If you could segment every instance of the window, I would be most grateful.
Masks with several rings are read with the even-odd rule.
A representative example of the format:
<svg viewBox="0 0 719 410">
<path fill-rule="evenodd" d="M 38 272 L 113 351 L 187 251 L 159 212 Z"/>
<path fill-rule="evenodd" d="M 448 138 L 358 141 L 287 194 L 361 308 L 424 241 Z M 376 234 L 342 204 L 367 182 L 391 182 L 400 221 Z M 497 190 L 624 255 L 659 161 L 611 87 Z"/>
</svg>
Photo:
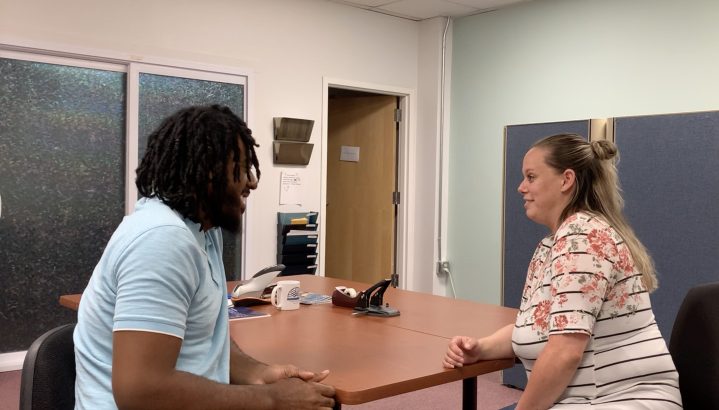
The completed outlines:
<svg viewBox="0 0 719 410">
<path fill-rule="evenodd" d="M 124 215 L 132 210 L 137 194 L 134 179 L 139 155 L 144 152 L 147 136 L 165 116 L 186 105 L 217 103 L 227 105 L 242 118 L 246 117 L 246 76 L 117 61 L 112 63 L 0 50 L 0 194 L 3 206 L 0 223 L 0 328 L 9 330 L 0 333 L 0 353 L 23 350 L 41 333 L 61 323 L 75 320 L 73 313 L 58 306 L 57 299 L 62 294 L 82 292 L 107 242 Z M 238 278 L 241 273 L 242 235 L 225 235 L 225 264 L 228 278 Z"/>
</svg>

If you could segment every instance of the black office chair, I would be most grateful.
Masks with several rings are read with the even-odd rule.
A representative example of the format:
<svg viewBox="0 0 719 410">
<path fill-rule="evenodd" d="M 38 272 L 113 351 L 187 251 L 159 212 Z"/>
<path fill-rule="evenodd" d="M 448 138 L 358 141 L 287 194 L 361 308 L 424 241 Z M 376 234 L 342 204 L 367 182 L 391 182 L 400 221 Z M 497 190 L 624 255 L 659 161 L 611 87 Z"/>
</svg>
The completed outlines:
<svg viewBox="0 0 719 410">
<path fill-rule="evenodd" d="M 719 281 L 695 287 L 689 290 L 678 312 L 672 331 L 669 348 L 670 352 L 679 374 L 679 382 L 683 402 L 685 410 L 700 409 L 719 409 L 719 344 Z"/>
<path fill-rule="evenodd" d="M 75 401 L 74 388 L 76 375 L 73 336 L 75 324 L 67 324 L 53 329 L 45 333 L 34 341 L 27 352 L 24 362 L 21 377 L 20 404 L 20 410 L 73 409 Z"/>
</svg>

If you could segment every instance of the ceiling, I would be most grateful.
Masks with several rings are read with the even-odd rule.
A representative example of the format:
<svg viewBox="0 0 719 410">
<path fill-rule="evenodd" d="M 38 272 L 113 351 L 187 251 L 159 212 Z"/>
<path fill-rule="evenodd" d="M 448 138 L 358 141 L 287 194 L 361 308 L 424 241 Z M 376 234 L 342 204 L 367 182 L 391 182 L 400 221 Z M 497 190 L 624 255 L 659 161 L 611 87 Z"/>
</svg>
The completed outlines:
<svg viewBox="0 0 719 410">
<path fill-rule="evenodd" d="M 494 10 L 529 0 L 328 0 L 330 1 L 381 13 L 418 21 L 442 16 L 447 17 L 460 17 Z"/>
</svg>

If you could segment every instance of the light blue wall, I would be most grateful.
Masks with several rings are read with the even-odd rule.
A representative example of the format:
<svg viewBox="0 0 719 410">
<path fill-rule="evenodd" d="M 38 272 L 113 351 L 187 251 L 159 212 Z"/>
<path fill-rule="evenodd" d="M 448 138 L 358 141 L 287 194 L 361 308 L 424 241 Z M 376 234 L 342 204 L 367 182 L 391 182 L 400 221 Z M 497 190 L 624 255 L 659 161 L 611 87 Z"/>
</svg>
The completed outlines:
<svg viewBox="0 0 719 410">
<path fill-rule="evenodd" d="M 593 118 L 714 110 L 719 108 L 719 0 L 535 0 L 502 10 L 458 19 L 454 25 L 449 180 L 448 256 L 459 297 L 490 303 L 500 303 L 501 285 L 503 134 L 505 125 Z"/>
</svg>

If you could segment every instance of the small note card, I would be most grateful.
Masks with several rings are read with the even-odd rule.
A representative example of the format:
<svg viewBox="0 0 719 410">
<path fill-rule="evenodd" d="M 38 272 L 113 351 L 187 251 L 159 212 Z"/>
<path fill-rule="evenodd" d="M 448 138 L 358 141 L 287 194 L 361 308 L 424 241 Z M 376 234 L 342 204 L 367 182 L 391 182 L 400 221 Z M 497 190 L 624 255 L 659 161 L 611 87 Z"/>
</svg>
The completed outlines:
<svg viewBox="0 0 719 410">
<path fill-rule="evenodd" d="M 341 151 L 340 160 L 342 161 L 359 162 L 360 147 L 354 146 L 345 146 L 341 146 Z"/>
</svg>

